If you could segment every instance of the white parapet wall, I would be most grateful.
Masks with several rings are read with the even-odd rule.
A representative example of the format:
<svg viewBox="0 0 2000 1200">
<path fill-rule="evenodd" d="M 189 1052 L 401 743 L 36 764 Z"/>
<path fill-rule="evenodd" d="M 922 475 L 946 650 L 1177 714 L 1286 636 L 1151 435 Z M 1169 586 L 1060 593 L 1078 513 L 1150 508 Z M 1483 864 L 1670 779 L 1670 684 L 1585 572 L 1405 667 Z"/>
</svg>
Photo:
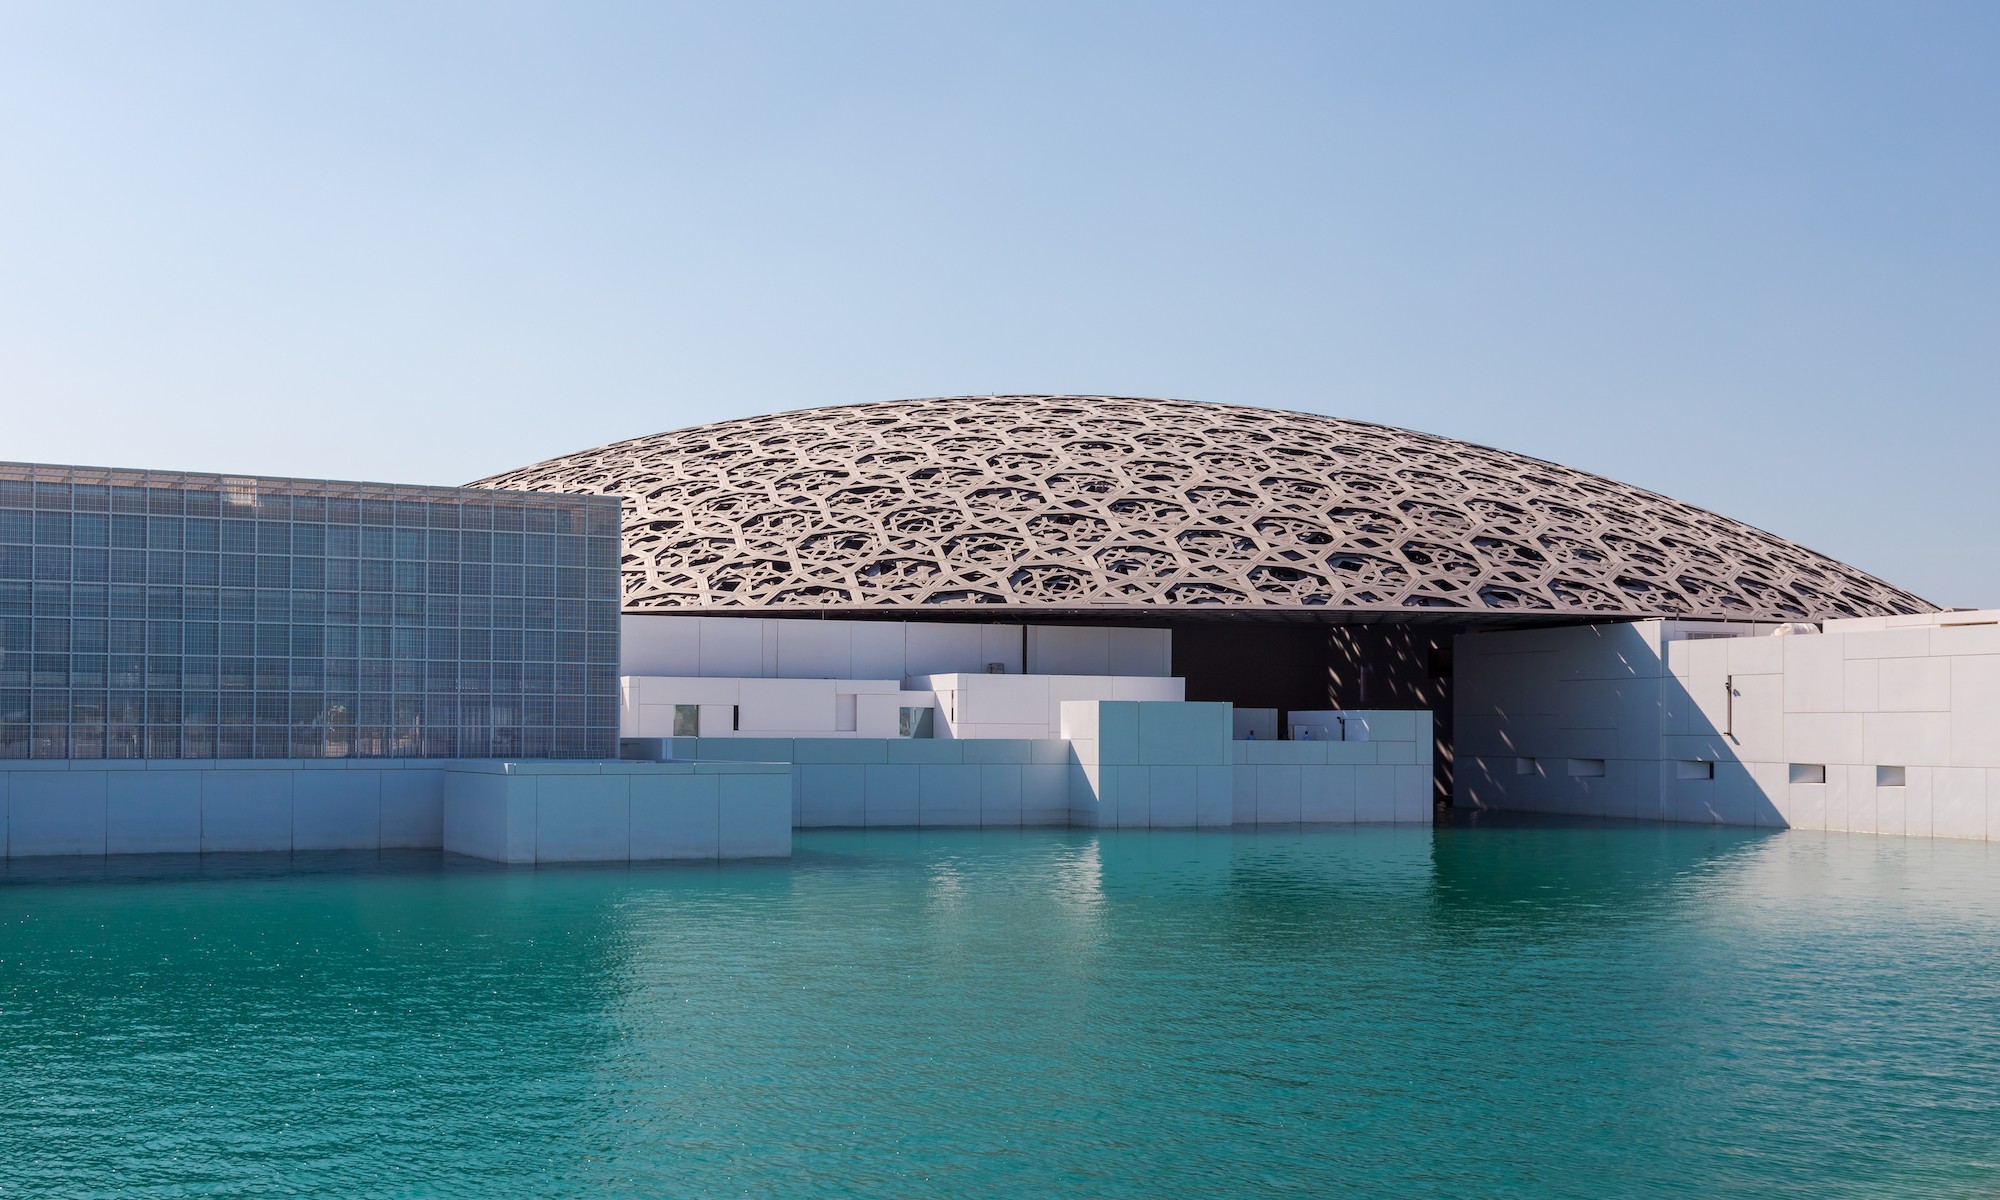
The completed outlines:
<svg viewBox="0 0 2000 1200">
<path fill-rule="evenodd" d="M 455 763 L 445 774 L 442 834 L 444 850 L 507 863 L 531 863 L 727 859 L 790 856 L 792 849 L 792 771 L 787 765 L 766 763 L 506 762 Z"/>
<path fill-rule="evenodd" d="M 153 853 L 281 852 L 439 848 L 508 862 L 754 857 L 790 853 L 791 768 L 782 764 L 667 764 L 565 760 L 539 761 L 330 759 L 326 760 L 170 760 L 10 762 L 0 767 L 0 857 Z M 622 804 L 628 824 L 624 843 L 608 837 L 608 813 Z M 448 819 L 447 795 L 458 797 L 458 835 Z"/>
<path fill-rule="evenodd" d="M 1080 826 L 1106 828 L 1178 828 L 1234 825 L 1231 706 L 1226 703 L 1075 700 L 1061 703 L 1061 733 L 1072 745 L 1075 763 L 1071 775 L 1071 822 Z"/>
<path fill-rule="evenodd" d="M 2000 836 L 2000 612 L 1826 621 L 1823 628 L 1662 621 L 1461 636 L 1456 649 L 1456 803 L 1472 807 L 1902 835 L 1988 839 Z"/>
<path fill-rule="evenodd" d="M 1428 824 L 1434 815 L 1429 712 L 1368 710 L 1341 712 L 1353 728 L 1370 730 L 1369 741 L 1237 741 L 1230 705 L 1195 703 L 1070 702 L 1063 705 L 1064 732 L 1071 738 L 1078 766 L 1072 777 L 1072 822 L 1098 827 L 1390 823 Z"/>
<path fill-rule="evenodd" d="M 949 673 L 913 677 L 906 682 L 912 690 L 936 696 L 938 720 L 936 736 L 965 739 L 994 738 L 1047 739 L 1061 738 L 1062 706 L 1071 701 L 1101 700 L 1179 702 L 1185 697 L 1185 680 L 1175 677 L 1038 674 L 1022 675 Z"/>
<path fill-rule="evenodd" d="M 935 720 L 916 720 L 934 710 L 938 701 L 929 691 L 907 691 L 899 680 L 628 676 L 621 679 L 621 738 L 707 737 L 819 738 L 834 737 L 886 738 L 904 736 L 903 730 L 935 727 Z"/>
<path fill-rule="evenodd" d="M 0 857 L 172 852 L 438 849 L 512 863 L 756 857 L 789 854 L 793 827 L 995 828 L 1041 825 L 1156 829 L 1311 823 L 1426 822 L 1430 819 L 1429 713 L 1374 711 L 1344 714 L 1349 729 L 1368 728 L 1368 741 L 1236 741 L 1230 705 L 1179 701 L 1062 701 L 1060 738 L 707 737 L 647 739 L 664 761 L 329 760 L 18 762 L 0 768 Z"/>
<path fill-rule="evenodd" d="M 686 738 L 669 741 L 667 748 L 676 759 L 774 761 L 793 763 L 792 814 L 795 825 L 805 828 L 868 827 L 998 828 L 1066 825 L 1069 821 L 1070 745 L 1058 740 L 985 739 L 981 740 L 812 738 Z"/>
<path fill-rule="evenodd" d="M 902 680 L 915 675 L 986 672 L 996 665 L 1007 674 L 1080 674 L 1164 676 L 1170 674 L 1171 636 L 1166 629 L 1044 626 L 924 621 L 689 616 L 629 614 L 621 618 L 621 674 L 645 676 Z"/>
<path fill-rule="evenodd" d="M 1239 740 L 1233 746 L 1236 821 L 1240 824 L 1335 823 L 1430 823 L 1434 815 L 1432 716 L 1425 710 L 1343 710 L 1292 714 L 1293 722 L 1328 731 L 1309 740 Z"/>
<path fill-rule="evenodd" d="M 621 738 L 683 737 L 848 738 L 932 737 L 946 739 L 1053 739 L 1059 737 L 1060 704 L 1073 699 L 1180 701 L 1185 695 L 1185 681 L 1176 677 L 949 673 L 915 676 L 902 680 L 628 676 L 621 679 Z"/>
<path fill-rule="evenodd" d="M 1062 708 L 1065 737 L 1044 739 L 684 738 L 666 740 L 655 748 L 673 759 L 783 762 L 793 764 L 792 821 L 801 828 L 854 827 L 1002 828 L 1040 825 L 1106 828 L 1186 828 L 1257 824 L 1429 822 L 1433 816 L 1429 713 L 1373 711 L 1343 714 L 1367 723 L 1371 740 L 1352 742 L 1245 742 L 1232 740 L 1233 715 L 1228 704 L 1175 701 L 1068 701 Z"/>
</svg>

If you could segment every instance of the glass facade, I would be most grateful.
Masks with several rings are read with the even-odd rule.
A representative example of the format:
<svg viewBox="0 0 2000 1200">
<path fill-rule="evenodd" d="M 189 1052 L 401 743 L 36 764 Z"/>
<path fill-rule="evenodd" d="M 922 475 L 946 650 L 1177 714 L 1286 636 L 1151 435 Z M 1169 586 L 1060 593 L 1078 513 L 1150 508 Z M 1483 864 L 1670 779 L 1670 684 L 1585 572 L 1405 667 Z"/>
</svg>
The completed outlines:
<svg viewBox="0 0 2000 1200">
<path fill-rule="evenodd" d="M 620 501 L 603 497 L 0 464 L 0 759 L 424 757 L 616 757 Z"/>
</svg>

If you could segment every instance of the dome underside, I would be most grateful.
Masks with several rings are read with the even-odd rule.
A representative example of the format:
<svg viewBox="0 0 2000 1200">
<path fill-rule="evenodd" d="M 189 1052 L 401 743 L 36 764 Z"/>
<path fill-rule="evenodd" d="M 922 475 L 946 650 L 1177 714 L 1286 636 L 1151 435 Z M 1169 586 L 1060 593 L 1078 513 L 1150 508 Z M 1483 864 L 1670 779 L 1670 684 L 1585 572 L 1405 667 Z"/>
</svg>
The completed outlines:
<svg viewBox="0 0 2000 1200">
<path fill-rule="evenodd" d="M 482 480 L 473 486 L 623 496 L 625 611 L 749 612 L 961 608 L 1328 611 L 1542 615 L 1660 615 L 1789 620 L 1931 611 L 1934 606 L 1862 572 L 1739 522 L 1585 472 L 1441 437 L 1324 416 L 1168 400 L 1010 396 L 927 399 L 819 409 L 714 424 L 613 444 Z"/>
</svg>

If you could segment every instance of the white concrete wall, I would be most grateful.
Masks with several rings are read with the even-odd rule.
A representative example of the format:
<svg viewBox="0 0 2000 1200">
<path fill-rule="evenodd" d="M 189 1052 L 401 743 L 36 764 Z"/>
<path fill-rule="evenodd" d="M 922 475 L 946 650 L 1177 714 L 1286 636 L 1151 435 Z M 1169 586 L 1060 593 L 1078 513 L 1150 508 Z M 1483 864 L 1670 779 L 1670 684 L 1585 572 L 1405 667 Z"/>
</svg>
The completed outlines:
<svg viewBox="0 0 2000 1200">
<path fill-rule="evenodd" d="M 164 852 L 293 851 L 440 847 L 442 835 L 442 773 L 451 760 L 221 760 L 37 761 L 0 763 L 0 855 L 14 857 Z"/>
<path fill-rule="evenodd" d="M 908 675 L 953 670 L 983 672 L 992 661 L 1017 674 L 1023 669 L 1022 629 L 1017 625 L 1001 625 L 775 618 L 627 615 L 621 618 L 621 673 L 625 675 L 784 678 L 900 679 Z"/>
<path fill-rule="evenodd" d="M 1367 733 L 1344 741 L 1331 736 L 1309 741 L 1239 741 L 1233 744 L 1235 823 L 1244 824 L 1335 823 L 1430 823 L 1434 813 L 1431 713 L 1419 710 L 1345 710 L 1350 734 Z M 1341 731 L 1338 721 L 1325 720 L 1334 735 Z"/>
<path fill-rule="evenodd" d="M 1226 703 L 1071 700 L 1061 702 L 1060 729 L 1073 748 L 1070 819 L 1073 824 L 1101 828 L 1182 828 L 1233 824 L 1232 707 Z"/>
<path fill-rule="evenodd" d="M 1233 737 L 1237 740 L 1251 740 L 1278 741 L 1278 710 L 1274 708 L 1263 708 L 1249 709 L 1236 706 L 1233 710 Z"/>
<path fill-rule="evenodd" d="M 1004 827 L 1034 825 L 1166 828 L 1311 821 L 1429 820 L 1429 714 L 1369 712 L 1371 742 L 1235 742 L 1227 703 L 1065 701 L 1061 717 L 1068 739 L 928 739 L 742 736 L 668 739 L 672 762 L 427 760 L 282 760 L 227 762 L 16 763 L 0 769 L 0 855 L 438 848 L 512 862 L 754 856 L 787 852 L 792 826 Z M 1421 807 L 1394 799 L 1422 791 Z"/>
<path fill-rule="evenodd" d="M 1181 701 L 1185 694 L 1185 681 L 1174 677 L 951 674 L 915 676 L 906 681 L 910 689 L 927 691 L 937 696 L 938 737 L 965 739 L 988 738 L 1052 739 L 1061 737 L 1062 704 L 1081 700 Z"/>
<path fill-rule="evenodd" d="M 1751 790 L 1724 771 L 1718 810 L 1697 811 L 1671 806 L 1662 778 L 1669 689 L 1662 647 L 1672 641 L 1698 637 L 1697 646 L 1739 642 L 1778 652 L 1778 641 L 1757 635 L 1759 626 L 1652 621 L 1464 636 L 1456 640 L 1454 652 L 1455 735 L 1454 802 L 1460 806 L 1666 820 L 1706 820 L 1745 825 L 1776 824 L 1769 814 L 1759 814 Z"/>
<path fill-rule="evenodd" d="M 627 676 L 621 679 L 621 738 L 661 738 L 674 736 L 674 712 L 677 705 L 696 705 L 700 713 L 699 737 L 897 737 L 900 708 L 934 708 L 937 702 L 931 693 L 905 691 L 898 680 Z"/>
<path fill-rule="evenodd" d="M 1039 626 L 911 621 L 679 616 L 640 614 L 621 618 L 621 674 L 639 676 L 884 679 L 956 672 L 983 674 L 991 663 L 1001 663 L 1007 673 L 1135 675 L 1166 676 L 1170 670 L 1170 633 L 1162 629 Z"/>
<path fill-rule="evenodd" d="M 504 762 L 453 763 L 444 774 L 443 847 L 446 851 L 509 863 L 785 857 L 791 855 L 791 768 L 759 763 Z"/>
<path fill-rule="evenodd" d="M 983 740 L 702 738 L 673 740 L 675 758 L 763 760 L 793 763 L 792 818 L 798 827 L 1005 827 L 1066 825 L 1069 814 L 1070 747 L 1065 741 L 993 739 Z"/>
<path fill-rule="evenodd" d="M 1179 702 L 1071 701 L 1063 705 L 1065 739 L 672 739 L 670 749 L 676 759 L 793 762 L 793 820 L 798 827 L 1006 827 L 1044 825 L 1114 828 L 1174 828 L 1266 824 L 1392 822 L 1428 823 L 1431 818 L 1430 715 L 1423 712 L 1365 712 L 1376 740 L 1357 743 L 1234 742 L 1228 704 Z"/>
<path fill-rule="evenodd" d="M 1027 674 L 1167 677 L 1171 672 L 1171 635 L 1169 630 L 1115 627 L 1030 626 L 1027 631 Z"/>
<path fill-rule="evenodd" d="M 1457 802 L 1473 806 L 1918 836 L 2000 837 L 2000 613 L 1945 613 L 1825 623 L 1825 632 L 1775 636 L 1754 627 L 1671 622 L 1470 636 L 1457 641 Z M 1887 783 L 1882 768 L 1900 769 L 1903 784 Z"/>
<path fill-rule="evenodd" d="M 565 761 L 410 760 L 159 760 L 8 763 L 0 769 L 0 857 L 150 853 L 279 852 L 440 848 L 513 862 L 658 857 L 739 857 L 789 853 L 790 768 L 727 765 L 731 777 L 756 775 L 763 783 L 680 782 L 711 777 L 712 768 L 683 764 Z M 486 780 L 523 780 L 506 800 L 469 826 L 462 806 L 458 845 L 449 830 L 448 796 L 494 796 Z M 629 845 L 621 852 L 605 852 L 599 827 L 609 792 L 623 789 L 629 811 Z M 689 794 L 706 788 L 724 815 L 679 824 Z M 758 809 L 757 793 L 777 796 L 777 808 Z M 499 828 L 499 853 L 485 854 L 493 828 Z M 528 816 L 509 833 L 506 813 Z"/>
</svg>

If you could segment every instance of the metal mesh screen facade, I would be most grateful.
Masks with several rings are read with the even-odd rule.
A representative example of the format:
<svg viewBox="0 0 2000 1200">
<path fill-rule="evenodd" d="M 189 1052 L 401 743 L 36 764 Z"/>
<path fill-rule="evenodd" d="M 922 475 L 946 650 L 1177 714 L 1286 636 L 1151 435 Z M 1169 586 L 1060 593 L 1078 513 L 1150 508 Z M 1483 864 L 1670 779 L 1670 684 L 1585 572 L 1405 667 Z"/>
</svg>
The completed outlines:
<svg viewBox="0 0 2000 1200">
<path fill-rule="evenodd" d="M 1743 523 L 1583 471 L 1449 438 L 1312 414 L 1167 400 L 1101 396 L 986 396 L 911 400 L 807 410 L 696 427 L 583 451 L 480 481 L 499 488 L 616 494 L 625 498 L 624 603 L 627 611 L 771 612 L 1004 606 L 1034 610 L 1299 614 L 1337 620 L 1348 614 L 1512 615 L 1525 618 L 1686 616 L 1787 620 L 1932 611 L 1934 606 L 1873 576 Z"/>
<path fill-rule="evenodd" d="M 427 757 L 616 757 L 619 503 L 605 498 L 0 463 L 0 759 Z"/>
</svg>

